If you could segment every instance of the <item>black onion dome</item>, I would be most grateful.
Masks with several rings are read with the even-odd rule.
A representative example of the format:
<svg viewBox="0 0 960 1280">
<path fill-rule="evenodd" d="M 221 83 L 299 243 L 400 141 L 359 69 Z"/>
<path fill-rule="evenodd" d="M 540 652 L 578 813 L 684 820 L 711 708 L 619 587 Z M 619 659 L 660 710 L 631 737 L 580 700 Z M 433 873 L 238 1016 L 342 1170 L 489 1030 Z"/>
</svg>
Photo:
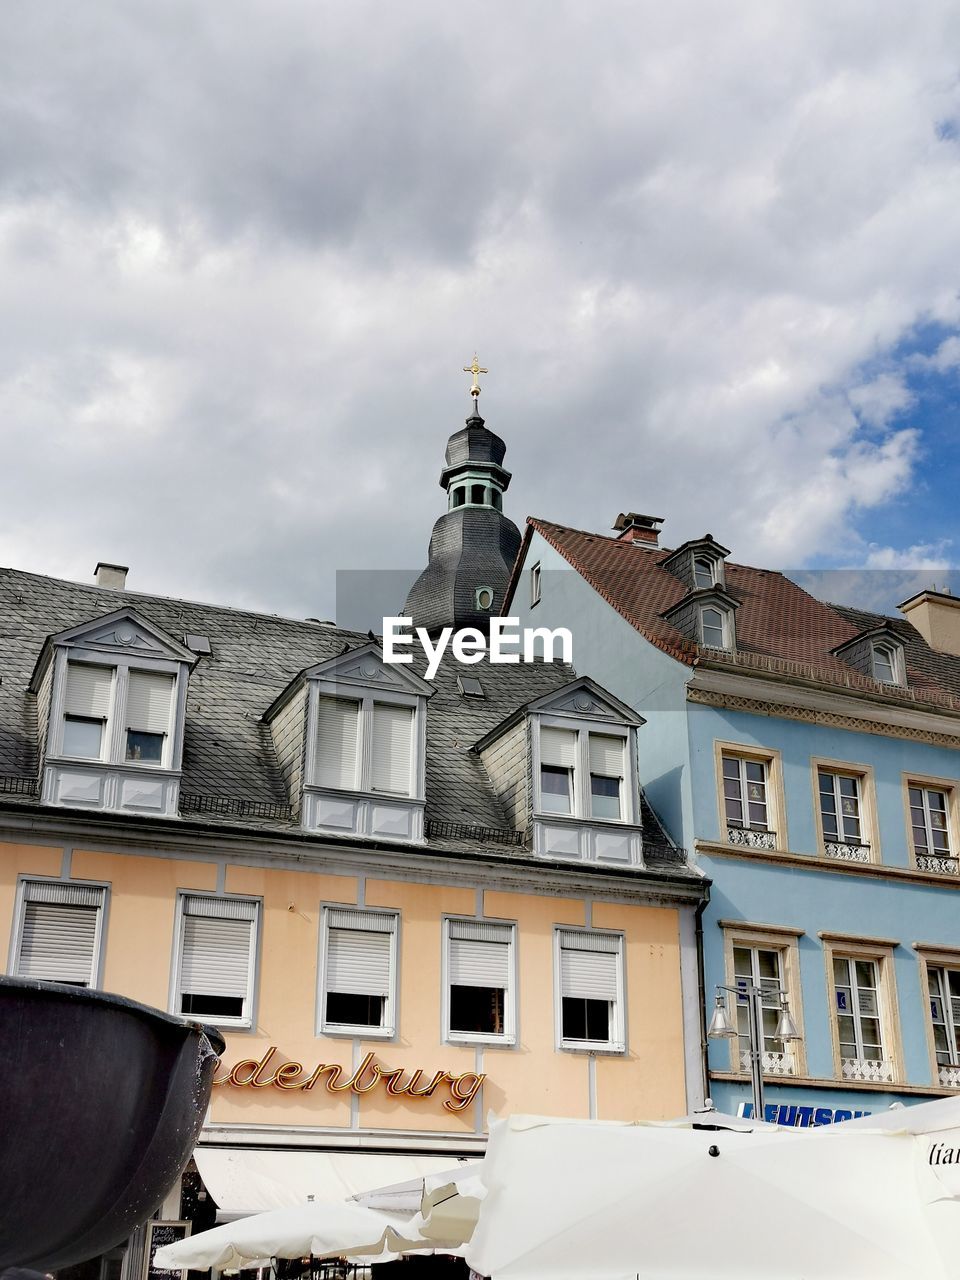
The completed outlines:
<svg viewBox="0 0 960 1280">
<path fill-rule="evenodd" d="M 473 626 L 485 631 L 490 618 L 499 614 L 521 539 L 520 531 L 500 510 L 502 495 L 510 483 L 510 474 L 502 466 L 507 446 L 501 438 L 488 430 L 475 408 L 465 426 L 449 437 L 440 483 L 449 493 L 450 509 L 435 522 L 430 541 L 428 564 L 408 594 L 402 613 L 433 634 L 447 626 L 458 628 Z"/>
</svg>

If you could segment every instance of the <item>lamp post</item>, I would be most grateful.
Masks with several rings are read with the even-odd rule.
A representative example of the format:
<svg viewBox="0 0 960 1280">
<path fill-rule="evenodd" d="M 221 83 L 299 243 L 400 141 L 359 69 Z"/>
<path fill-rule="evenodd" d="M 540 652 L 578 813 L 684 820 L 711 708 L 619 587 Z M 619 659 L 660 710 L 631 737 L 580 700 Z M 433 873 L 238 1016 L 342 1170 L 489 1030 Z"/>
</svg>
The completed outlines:
<svg viewBox="0 0 960 1280">
<path fill-rule="evenodd" d="M 737 1039 L 740 1033 L 735 1019 L 731 1021 L 727 1011 L 725 992 L 732 994 L 745 1003 L 747 1008 L 750 1069 L 754 1108 L 754 1118 L 762 1121 L 764 1116 L 763 1039 L 762 999 L 774 993 L 772 985 L 763 986 L 745 982 L 737 986 L 717 985 L 715 1008 L 706 1035 L 711 1038 Z M 789 1011 L 787 993 L 778 983 L 775 990 L 779 1003 L 779 1016 L 774 1038 L 785 1042 L 799 1040 L 801 1035 Z"/>
</svg>

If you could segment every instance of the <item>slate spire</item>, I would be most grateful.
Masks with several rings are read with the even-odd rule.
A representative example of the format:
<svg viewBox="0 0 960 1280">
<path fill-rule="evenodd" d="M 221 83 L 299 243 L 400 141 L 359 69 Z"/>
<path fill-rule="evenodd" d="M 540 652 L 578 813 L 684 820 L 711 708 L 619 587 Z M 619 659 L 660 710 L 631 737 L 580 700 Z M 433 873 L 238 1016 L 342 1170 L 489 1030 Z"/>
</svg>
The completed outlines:
<svg viewBox="0 0 960 1280">
<path fill-rule="evenodd" d="M 505 441 L 487 429 L 479 413 L 477 372 L 483 372 L 475 359 L 465 370 L 474 374 L 472 411 L 463 427 L 449 436 L 439 485 L 447 491 L 448 510 L 435 523 L 430 540 L 428 564 L 408 594 L 402 613 L 434 635 L 447 625 L 456 628 L 472 626 L 485 631 L 490 617 L 498 615 L 521 540 L 519 529 L 502 513 L 502 497 L 512 478 L 502 465 L 506 450 Z"/>
</svg>

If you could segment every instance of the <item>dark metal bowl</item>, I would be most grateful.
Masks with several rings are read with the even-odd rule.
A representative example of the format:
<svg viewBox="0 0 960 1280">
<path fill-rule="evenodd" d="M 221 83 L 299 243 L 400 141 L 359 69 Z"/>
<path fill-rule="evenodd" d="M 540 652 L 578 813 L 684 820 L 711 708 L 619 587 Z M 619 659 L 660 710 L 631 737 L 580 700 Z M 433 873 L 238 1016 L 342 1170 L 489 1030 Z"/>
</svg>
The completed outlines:
<svg viewBox="0 0 960 1280">
<path fill-rule="evenodd" d="M 0 977 L 0 1268 L 18 1266 L 50 1270 L 89 1259 L 119 1244 L 156 1210 L 190 1158 L 203 1122 L 216 1064 L 225 1044 L 215 1029 L 177 1018 L 119 996 L 60 984 Z"/>
</svg>

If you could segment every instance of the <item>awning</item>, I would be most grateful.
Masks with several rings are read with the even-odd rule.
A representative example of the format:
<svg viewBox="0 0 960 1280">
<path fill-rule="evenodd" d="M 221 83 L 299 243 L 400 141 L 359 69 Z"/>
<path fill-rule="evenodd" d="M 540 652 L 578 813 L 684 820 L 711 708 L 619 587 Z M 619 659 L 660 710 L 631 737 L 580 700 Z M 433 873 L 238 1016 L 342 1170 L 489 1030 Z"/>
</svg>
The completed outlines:
<svg viewBox="0 0 960 1280">
<path fill-rule="evenodd" d="M 430 1174 L 448 1171 L 457 1163 L 451 1156 L 398 1155 L 357 1152 L 280 1151 L 250 1148 L 215 1148 L 200 1146 L 195 1150 L 194 1159 L 207 1190 L 218 1208 L 218 1220 L 222 1220 L 306 1203 L 310 1196 L 318 1200 L 344 1200 L 363 1192 L 420 1179 Z"/>
</svg>

